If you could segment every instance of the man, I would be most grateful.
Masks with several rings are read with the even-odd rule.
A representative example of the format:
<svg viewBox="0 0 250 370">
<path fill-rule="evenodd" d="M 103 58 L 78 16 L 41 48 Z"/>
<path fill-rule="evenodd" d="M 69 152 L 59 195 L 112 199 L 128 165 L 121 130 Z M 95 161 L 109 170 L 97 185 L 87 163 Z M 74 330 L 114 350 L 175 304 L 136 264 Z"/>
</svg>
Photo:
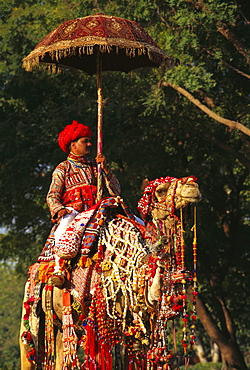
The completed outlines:
<svg viewBox="0 0 250 370">
<path fill-rule="evenodd" d="M 73 119 L 72 124 L 66 126 L 63 131 L 59 134 L 58 143 L 61 149 L 68 154 L 67 160 L 60 163 L 55 169 L 52 175 L 52 181 L 47 196 L 47 201 L 51 214 L 52 220 L 58 224 L 69 215 L 73 214 L 69 221 L 73 219 L 78 212 L 86 211 L 96 203 L 97 189 L 97 164 L 99 164 L 103 173 L 103 179 L 104 195 L 116 196 L 120 194 L 120 186 L 118 181 L 112 172 L 107 167 L 105 156 L 100 154 L 96 157 L 96 161 L 92 161 L 88 157 L 90 153 L 92 144 L 90 140 L 92 134 L 90 128 L 74 120 Z M 55 255 L 55 269 L 52 278 L 53 284 L 58 286 L 63 284 L 64 279 L 63 268 L 60 267 L 60 258 Z"/>
<path fill-rule="evenodd" d="M 51 212 L 52 220 L 58 220 L 67 213 L 71 212 L 64 207 L 69 206 L 80 212 L 88 209 L 96 203 L 97 183 L 97 168 L 96 163 L 100 163 L 102 171 L 104 175 L 104 184 L 106 192 L 112 196 L 116 196 L 120 194 L 120 186 L 118 181 L 112 172 L 108 170 L 105 157 L 101 154 L 98 155 L 95 162 L 88 159 L 92 145 L 90 139 L 92 134 L 90 128 L 74 120 L 71 125 L 67 125 L 59 135 L 58 139 L 58 143 L 60 147 L 64 152 L 69 153 L 67 160 L 59 164 L 53 172 L 51 185 L 47 197 L 47 203 Z"/>
</svg>

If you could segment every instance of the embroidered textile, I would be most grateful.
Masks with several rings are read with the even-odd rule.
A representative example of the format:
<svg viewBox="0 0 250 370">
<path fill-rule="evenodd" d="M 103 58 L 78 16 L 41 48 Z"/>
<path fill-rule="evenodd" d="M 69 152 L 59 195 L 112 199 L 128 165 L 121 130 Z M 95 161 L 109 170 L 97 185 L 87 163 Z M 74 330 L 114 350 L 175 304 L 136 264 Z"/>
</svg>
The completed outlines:
<svg viewBox="0 0 250 370">
<path fill-rule="evenodd" d="M 96 73 L 96 59 L 94 54 L 98 45 L 102 56 L 102 70 L 119 70 L 127 72 L 133 69 L 148 66 L 158 66 L 163 63 L 171 67 L 171 58 L 162 50 L 157 45 L 154 41 L 142 27 L 135 22 L 125 19 L 102 14 L 92 14 L 94 15 L 67 21 L 49 33 L 23 61 L 23 66 L 26 70 L 30 71 L 41 62 L 51 68 L 52 72 L 57 72 L 57 66 L 52 63 L 65 65 L 80 69 L 90 74 Z"/>
<path fill-rule="evenodd" d="M 91 278 L 92 278 L 94 265 L 92 264 L 91 266 L 87 267 L 82 267 L 78 266 L 73 270 L 71 280 L 71 294 L 77 302 L 81 305 L 82 309 L 82 313 L 84 316 L 83 320 L 87 317 L 88 313 L 88 309 L 90 304 L 91 298 L 90 290 Z"/>
<path fill-rule="evenodd" d="M 70 259 L 76 256 L 79 250 L 80 244 L 85 230 L 92 217 L 99 205 L 99 203 L 92 207 L 88 210 L 77 215 L 70 224 L 70 225 L 66 230 L 61 236 L 58 241 L 54 249 L 54 251 L 58 257 L 66 259 Z"/>
<path fill-rule="evenodd" d="M 49 235 L 41 252 L 37 260 L 37 262 L 49 263 L 54 261 L 54 255 L 55 239 L 54 234 L 56 227 L 57 229 L 58 224 L 55 224 L 52 228 Z M 53 267 L 51 266 L 48 268 L 51 269 L 53 272 Z"/>
<path fill-rule="evenodd" d="M 107 219 L 108 213 L 107 213 L 109 208 L 115 208 L 121 205 L 126 213 L 131 219 L 133 216 L 125 205 L 123 201 L 120 197 L 112 198 L 114 197 L 109 197 L 101 200 L 93 207 L 87 211 L 83 212 L 76 216 L 69 226 L 66 231 L 61 237 L 58 242 L 56 250 L 56 254 L 60 257 L 67 258 L 71 258 L 75 256 L 79 250 L 81 245 L 81 255 L 85 256 L 89 256 L 93 245 L 96 240 L 105 221 Z"/>
<path fill-rule="evenodd" d="M 96 240 L 102 226 L 107 217 L 108 208 L 114 208 L 121 206 L 127 217 L 134 219 L 133 215 L 129 209 L 120 197 L 109 197 L 101 200 L 98 203 L 88 210 L 77 215 L 65 232 L 59 240 L 55 248 L 54 234 L 54 230 L 57 226 L 55 225 L 52 229 L 52 233 L 47 240 L 46 244 L 39 257 L 37 262 L 46 262 L 53 261 L 55 252 L 60 257 L 67 258 L 71 258 L 76 255 L 79 250 L 82 256 L 88 256 L 94 243 Z"/>
<path fill-rule="evenodd" d="M 56 168 L 52 176 L 52 182 L 47 197 L 47 202 L 51 213 L 52 219 L 56 219 L 58 211 L 68 206 L 72 207 L 79 212 L 82 212 L 87 210 L 94 206 L 96 202 L 96 190 L 97 168 L 96 163 L 87 159 L 80 158 L 70 153 L 66 161 L 60 163 Z M 55 242 L 54 233 L 58 225 L 56 223 L 52 228 L 44 247 L 37 261 L 47 263 L 54 260 L 54 254 Z M 104 184 L 103 185 L 106 193 L 112 196 L 120 195 L 120 186 L 118 181 L 112 171 L 109 171 L 108 175 L 104 176 L 103 177 Z M 87 218 L 91 216 L 86 215 Z"/>
<path fill-rule="evenodd" d="M 66 206 L 70 206 L 79 212 L 85 211 L 94 205 L 96 201 L 96 192 L 97 166 L 94 161 L 77 159 L 75 156 L 70 153 L 66 161 L 60 163 L 53 172 L 51 185 L 47 197 L 47 201 L 53 220 L 56 216 L 58 211 Z M 106 191 L 107 195 L 115 196 L 120 194 L 120 184 L 111 170 L 108 175 L 103 177 L 104 182 L 103 186 Z"/>
</svg>

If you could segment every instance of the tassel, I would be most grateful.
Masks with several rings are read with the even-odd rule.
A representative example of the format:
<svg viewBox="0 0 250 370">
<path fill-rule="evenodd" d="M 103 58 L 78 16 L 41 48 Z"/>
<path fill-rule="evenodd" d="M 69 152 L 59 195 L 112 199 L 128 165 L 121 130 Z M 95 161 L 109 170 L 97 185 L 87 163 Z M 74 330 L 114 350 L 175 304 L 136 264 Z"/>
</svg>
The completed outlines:
<svg viewBox="0 0 250 370">
<path fill-rule="evenodd" d="M 128 370 L 134 370 L 134 356 L 130 354 L 128 354 Z"/>
<path fill-rule="evenodd" d="M 62 318 L 63 340 L 63 359 L 62 370 L 69 370 L 67 369 L 75 370 L 80 369 L 80 365 L 79 360 L 77 354 L 77 345 L 78 339 L 75 330 L 72 315 L 72 309 L 70 299 L 70 293 L 67 289 L 63 289 L 63 301 Z"/>
<path fill-rule="evenodd" d="M 89 322 L 86 327 L 86 340 L 85 357 L 85 361 L 82 367 L 82 370 L 96 370 L 97 368 L 96 359 L 97 355 L 96 340 L 96 333 L 93 326 L 93 323 Z"/>
<path fill-rule="evenodd" d="M 110 370 L 112 370 L 112 353 L 109 345 L 108 345 L 102 340 L 101 339 L 100 350 L 100 365 L 101 369 Z"/>
<path fill-rule="evenodd" d="M 45 308 L 46 306 L 45 315 L 45 337 L 44 341 L 45 345 L 44 351 L 45 351 L 43 366 L 43 370 L 54 370 L 55 368 L 55 353 L 54 351 L 55 347 L 54 334 L 53 315 L 52 294 L 52 292 L 53 286 L 49 284 L 45 286 Z"/>
</svg>

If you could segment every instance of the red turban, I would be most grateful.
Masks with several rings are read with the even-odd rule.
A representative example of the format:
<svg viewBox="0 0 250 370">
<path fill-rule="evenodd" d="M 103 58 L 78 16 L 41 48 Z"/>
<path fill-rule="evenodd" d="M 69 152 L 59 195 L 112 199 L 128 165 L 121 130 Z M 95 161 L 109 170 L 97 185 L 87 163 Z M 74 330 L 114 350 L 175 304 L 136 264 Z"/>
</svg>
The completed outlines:
<svg viewBox="0 0 250 370">
<path fill-rule="evenodd" d="M 78 139 L 82 137 L 91 137 L 92 133 L 89 127 L 84 125 L 80 123 L 75 120 L 73 120 L 71 124 L 66 126 L 63 131 L 59 133 L 58 139 L 58 143 L 60 147 L 64 152 L 69 153 L 69 146 L 71 142 Z"/>
</svg>

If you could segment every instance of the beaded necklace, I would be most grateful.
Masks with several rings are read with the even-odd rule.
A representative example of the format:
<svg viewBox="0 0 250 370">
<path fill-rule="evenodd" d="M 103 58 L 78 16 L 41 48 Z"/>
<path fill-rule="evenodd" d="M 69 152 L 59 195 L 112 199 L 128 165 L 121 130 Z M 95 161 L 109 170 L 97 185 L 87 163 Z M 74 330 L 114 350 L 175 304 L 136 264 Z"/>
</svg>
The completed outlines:
<svg viewBox="0 0 250 370">
<path fill-rule="evenodd" d="M 71 151 L 67 159 L 68 161 L 78 168 L 82 168 L 84 164 L 85 165 L 90 165 L 91 163 L 91 161 L 87 158 L 85 158 L 79 155 L 73 154 Z"/>
</svg>

